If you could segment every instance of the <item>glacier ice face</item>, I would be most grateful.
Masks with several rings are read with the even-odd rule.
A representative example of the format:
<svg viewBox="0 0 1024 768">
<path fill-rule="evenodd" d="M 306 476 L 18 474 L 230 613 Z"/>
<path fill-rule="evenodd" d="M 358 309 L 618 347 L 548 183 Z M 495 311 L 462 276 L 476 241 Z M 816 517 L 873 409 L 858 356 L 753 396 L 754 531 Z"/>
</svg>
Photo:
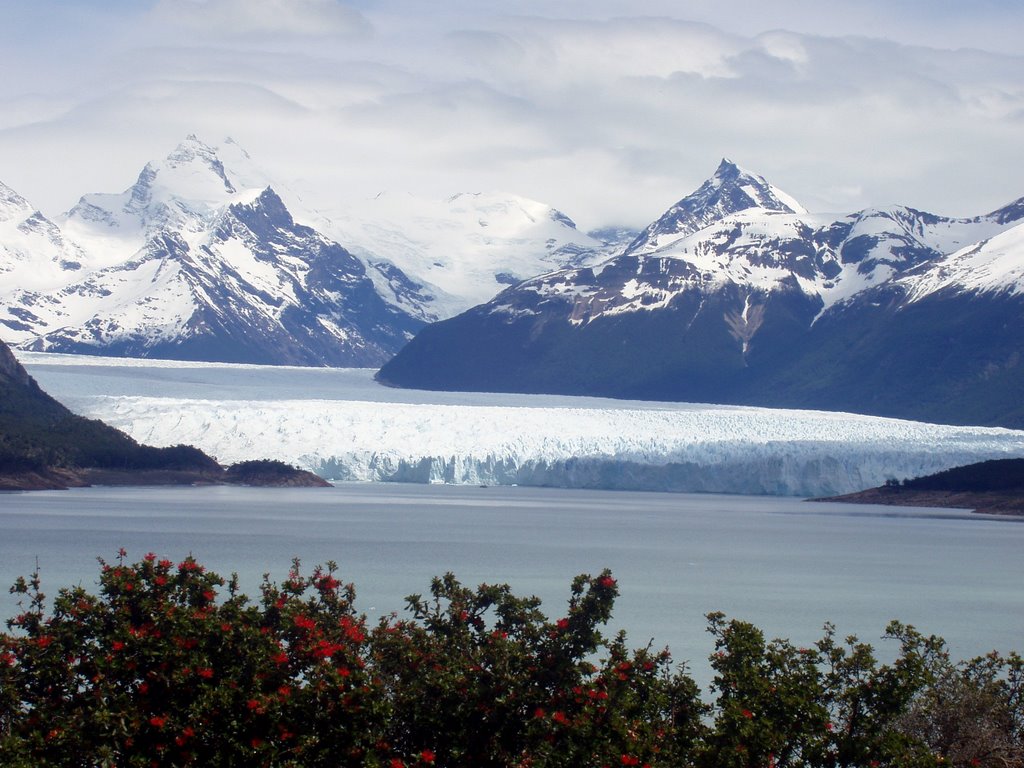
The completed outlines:
<svg viewBox="0 0 1024 768">
<path fill-rule="evenodd" d="M 21 352 L 18 356 L 45 389 L 81 414 L 106 421 L 155 446 L 191 442 L 226 463 L 263 457 L 288 461 L 333 480 L 474 484 L 510 484 L 589 488 L 813 496 L 850 492 L 971 462 L 1023 455 L 1024 432 L 995 428 L 945 426 L 841 413 L 572 397 L 430 392 L 388 389 L 373 382 L 371 369 L 310 369 L 89 358 Z"/>
</svg>

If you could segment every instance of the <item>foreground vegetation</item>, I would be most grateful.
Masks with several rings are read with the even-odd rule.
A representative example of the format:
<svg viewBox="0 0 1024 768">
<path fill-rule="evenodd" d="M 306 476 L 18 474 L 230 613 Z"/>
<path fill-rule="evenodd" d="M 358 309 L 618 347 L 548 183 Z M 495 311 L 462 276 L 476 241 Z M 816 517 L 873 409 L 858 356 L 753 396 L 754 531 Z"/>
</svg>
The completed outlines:
<svg viewBox="0 0 1024 768">
<path fill-rule="evenodd" d="M 338 580 L 332 563 L 303 576 L 297 563 L 283 584 L 265 581 L 256 601 L 190 558 L 176 564 L 151 554 L 131 564 L 122 552 L 115 563 L 102 563 L 98 594 L 79 587 L 61 590 L 48 612 L 37 574 L 14 585 L 24 609 L 0 636 L 0 766 L 475 766 L 690 766 L 724 768 L 747 766 L 1021 766 L 1024 753 L 1024 662 L 1014 653 L 954 663 L 940 640 L 893 622 L 886 635 L 898 648 L 887 665 L 855 638 L 840 640 L 828 625 L 818 643 L 803 649 L 782 640 L 767 641 L 755 626 L 717 614 L 708 616 L 714 678 L 708 700 L 666 651 L 627 648 L 625 636 L 602 636 L 619 589 L 610 572 L 575 578 L 565 615 L 548 619 L 536 598 L 516 597 L 507 586 L 464 587 L 450 574 L 433 581 L 429 595 L 408 598 L 408 617 L 389 616 L 372 626 L 354 610 L 354 589 Z"/>
</svg>

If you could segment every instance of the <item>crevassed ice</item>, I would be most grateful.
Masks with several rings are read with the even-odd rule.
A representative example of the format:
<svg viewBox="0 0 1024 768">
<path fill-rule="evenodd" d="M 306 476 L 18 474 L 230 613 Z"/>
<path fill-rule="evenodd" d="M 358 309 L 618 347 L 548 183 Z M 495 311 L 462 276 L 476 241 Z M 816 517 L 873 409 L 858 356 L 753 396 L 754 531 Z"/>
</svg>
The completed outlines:
<svg viewBox="0 0 1024 768">
<path fill-rule="evenodd" d="M 523 407 L 392 403 L 322 400 L 189 400 L 143 397 L 110 397 L 93 399 L 88 415 L 106 420 L 145 442 L 160 445 L 192 442 L 226 463 L 268 456 L 294 463 L 333 480 L 507 484 L 785 495 L 819 495 L 848 492 L 878 485 L 890 478 L 913 477 L 984 459 L 1019 455 L 1024 448 L 1024 434 L 1008 430 L 952 427 L 821 412 L 718 408 L 650 411 L 632 409 Z"/>
<path fill-rule="evenodd" d="M 109 422 L 142 441 L 158 445 L 193 443 L 225 463 L 257 458 L 277 458 L 335 480 L 524 485 L 786 495 L 821 495 L 848 492 L 981 460 L 1024 455 L 1024 432 L 995 428 L 945 426 L 840 413 L 544 395 L 431 392 L 387 388 L 375 384 L 371 369 L 321 369 L 121 359 L 17 352 L 20 359 L 45 389 L 81 414 Z"/>
</svg>

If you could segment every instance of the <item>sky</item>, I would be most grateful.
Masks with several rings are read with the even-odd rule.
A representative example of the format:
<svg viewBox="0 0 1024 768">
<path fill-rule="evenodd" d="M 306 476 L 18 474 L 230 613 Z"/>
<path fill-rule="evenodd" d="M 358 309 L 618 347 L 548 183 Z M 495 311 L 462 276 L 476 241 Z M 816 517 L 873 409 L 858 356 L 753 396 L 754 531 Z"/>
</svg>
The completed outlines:
<svg viewBox="0 0 1024 768">
<path fill-rule="evenodd" d="M 215 145 L 230 135 L 273 177 L 300 191 L 312 207 L 337 208 L 384 191 L 439 197 L 466 191 L 505 191 L 555 205 L 585 229 L 616 225 L 642 227 L 712 174 L 723 156 L 763 176 L 815 212 L 843 212 L 898 203 L 946 215 L 968 216 L 988 212 L 1024 194 L 1024 2 L 997 0 L 715 0 L 521 0 L 19 0 L 0 0 L 0 180 L 55 217 L 88 192 L 119 192 L 131 185 L 146 161 L 165 156 L 189 133 Z"/>
</svg>

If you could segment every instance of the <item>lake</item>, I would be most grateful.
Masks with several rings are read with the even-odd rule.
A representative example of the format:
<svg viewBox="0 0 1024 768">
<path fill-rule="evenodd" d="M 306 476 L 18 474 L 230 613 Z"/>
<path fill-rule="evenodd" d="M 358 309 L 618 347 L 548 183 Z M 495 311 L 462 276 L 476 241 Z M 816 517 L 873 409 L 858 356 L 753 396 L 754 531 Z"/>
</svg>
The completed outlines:
<svg viewBox="0 0 1024 768">
<path fill-rule="evenodd" d="M 122 545 L 134 560 L 151 551 L 177 560 L 190 553 L 222 576 L 238 571 L 245 591 L 253 596 L 265 570 L 283 580 L 294 556 L 308 567 L 335 559 L 342 579 L 356 584 L 358 608 L 372 618 L 403 609 L 406 594 L 427 591 L 431 577 L 452 570 L 465 584 L 510 583 L 518 594 L 538 594 L 549 617 L 562 615 L 573 575 L 611 567 L 622 589 L 612 626 L 627 629 L 631 646 L 669 646 L 678 661 L 687 661 L 705 683 L 712 638 L 704 631 L 704 614 L 717 610 L 753 622 L 769 633 L 806 645 L 818 637 L 824 621 L 834 621 L 841 636 L 852 633 L 874 643 L 892 617 L 947 638 L 955 656 L 1024 649 L 1024 520 L 984 517 L 959 511 L 810 503 L 793 498 L 568 490 L 540 488 L 381 484 L 343 484 L 331 489 L 174 488 L 91 488 L 68 491 L 0 494 L 0 583 L 8 585 L 40 564 L 45 593 L 78 582 L 91 588 L 98 574 L 97 555 L 112 561 Z M 17 610 L 6 589 L 0 598 L 0 611 L 6 618 Z"/>
</svg>

